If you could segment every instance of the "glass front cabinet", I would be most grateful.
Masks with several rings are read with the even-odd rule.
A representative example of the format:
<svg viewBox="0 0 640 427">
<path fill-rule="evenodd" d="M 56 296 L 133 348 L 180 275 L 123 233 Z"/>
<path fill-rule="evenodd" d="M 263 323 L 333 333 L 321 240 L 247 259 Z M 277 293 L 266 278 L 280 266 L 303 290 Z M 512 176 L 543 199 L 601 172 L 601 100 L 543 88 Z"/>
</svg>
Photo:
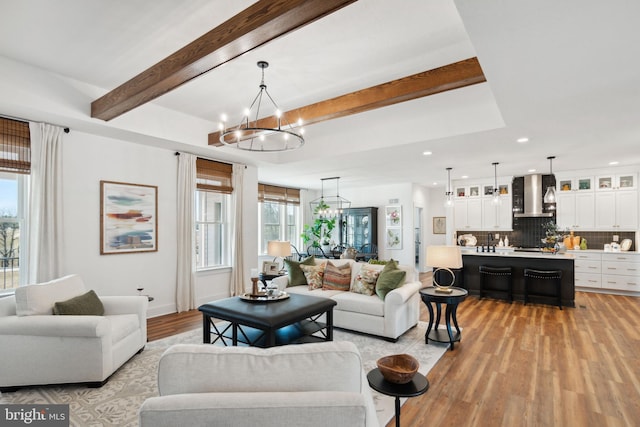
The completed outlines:
<svg viewBox="0 0 640 427">
<path fill-rule="evenodd" d="M 343 214 L 340 219 L 340 243 L 348 248 L 353 247 L 359 250 L 366 244 L 370 244 L 377 245 L 377 207 L 365 207 L 363 208 L 350 208 L 347 213 Z"/>
</svg>

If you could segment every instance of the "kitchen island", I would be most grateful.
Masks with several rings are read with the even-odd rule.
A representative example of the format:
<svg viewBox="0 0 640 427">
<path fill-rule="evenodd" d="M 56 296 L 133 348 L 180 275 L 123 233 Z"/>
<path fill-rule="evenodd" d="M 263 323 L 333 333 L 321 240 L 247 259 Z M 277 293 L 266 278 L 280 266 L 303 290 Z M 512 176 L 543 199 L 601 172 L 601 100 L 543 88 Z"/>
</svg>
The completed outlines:
<svg viewBox="0 0 640 427">
<path fill-rule="evenodd" d="M 555 254 L 519 252 L 465 252 L 463 254 L 463 280 L 457 285 L 466 288 L 470 295 L 479 295 L 480 283 L 479 267 L 483 265 L 493 267 L 512 267 L 513 297 L 515 301 L 524 301 L 524 268 L 540 270 L 562 270 L 561 291 L 562 306 L 575 307 L 574 264 L 574 256 L 570 254 Z M 540 303 L 555 305 L 556 301 L 555 297 L 529 296 L 529 302 Z M 484 292 L 485 296 L 493 296 L 490 290 Z M 532 292 L 537 294 L 541 290 L 533 288 Z"/>
</svg>

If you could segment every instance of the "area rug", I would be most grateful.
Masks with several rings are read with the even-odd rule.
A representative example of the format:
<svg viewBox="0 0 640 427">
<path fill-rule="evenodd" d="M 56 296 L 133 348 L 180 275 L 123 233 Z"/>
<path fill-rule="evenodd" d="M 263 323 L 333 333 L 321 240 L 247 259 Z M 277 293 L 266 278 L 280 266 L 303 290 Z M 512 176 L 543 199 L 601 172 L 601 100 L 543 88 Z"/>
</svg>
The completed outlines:
<svg viewBox="0 0 640 427">
<path fill-rule="evenodd" d="M 149 343 L 141 354 L 135 356 L 115 373 L 103 387 L 96 389 L 73 385 L 24 388 L 12 393 L 0 393 L 0 403 L 37 404 L 70 404 L 70 425 L 80 427 L 119 426 L 138 427 L 138 410 L 146 398 L 157 395 L 157 364 L 162 353 L 171 345 L 179 343 L 202 343 L 202 333 L 200 329 L 191 331 Z M 336 329 L 334 333 L 334 341 L 350 341 L 356 344 L 362 356 L 365 372 L 376 368 L 376 360 L 385 355 L 403 353 L 412 354 L 420 363 L 419 373 L 426 375 L 448 348 L 447 344 L 424 343 L 425 322 L 421 322 L 406 333 L 395 343 L 390 342 L 377 338 Z M 394 398 L 373 391 L 377 413 L 381 426 L 385 426 L 394 415 Z"/>
</svg>

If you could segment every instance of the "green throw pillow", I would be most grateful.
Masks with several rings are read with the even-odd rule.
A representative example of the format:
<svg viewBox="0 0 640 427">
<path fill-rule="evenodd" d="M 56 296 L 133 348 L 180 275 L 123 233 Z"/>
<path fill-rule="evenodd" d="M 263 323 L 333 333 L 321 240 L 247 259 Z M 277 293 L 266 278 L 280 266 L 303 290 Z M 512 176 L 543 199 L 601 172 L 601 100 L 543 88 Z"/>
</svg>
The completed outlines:
<svg viewBox="0 0 640 427">
<path fill-rule="evenodd" d="M 300 267 L 300 265 L 306 265 L 315 266 L 315 260 L 314 256 L 311 256 L 300 262 L 284 259 L 284 263 L 288 274 L 289 282 L 288 287 L 293 286 L 304 285 L 308 284 L 304 273 Z"/>
<path fill-rule="evenodd" d="M 58 315 L 91 315 L 102 316 L 104 313 L 104 306 L 94 291 L 91 290 L 84 294 L 64 301 L 55 303 L 53 309 L 53 314 Z"/>
<path fill-rule="evenodd" d="M 391 259 L 385 266 L 378 277 L 376 284 L 376 293 L 383 301 L 389 292 L 403 284 L 406 275 L 405 271 L 398 269 L 398 262 Z"/>
</svg>

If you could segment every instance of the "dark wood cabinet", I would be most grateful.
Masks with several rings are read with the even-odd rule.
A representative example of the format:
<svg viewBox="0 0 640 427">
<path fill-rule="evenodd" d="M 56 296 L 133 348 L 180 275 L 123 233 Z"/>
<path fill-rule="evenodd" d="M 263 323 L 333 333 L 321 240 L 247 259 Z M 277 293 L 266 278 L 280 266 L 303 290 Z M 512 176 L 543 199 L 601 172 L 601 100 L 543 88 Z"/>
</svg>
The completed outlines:
<svg viewBox="0 0 640 427">
<path fill-rule="evenodd" d="M 362 208 L 352 208 L 340 217 L 340 240 L 342 245 L 346 247 L 353 247 L 359 250 L 366 244 L 371 244 L 377 246 L 377 227 L 378 207 L 364 207 Z"/>
</svg>

